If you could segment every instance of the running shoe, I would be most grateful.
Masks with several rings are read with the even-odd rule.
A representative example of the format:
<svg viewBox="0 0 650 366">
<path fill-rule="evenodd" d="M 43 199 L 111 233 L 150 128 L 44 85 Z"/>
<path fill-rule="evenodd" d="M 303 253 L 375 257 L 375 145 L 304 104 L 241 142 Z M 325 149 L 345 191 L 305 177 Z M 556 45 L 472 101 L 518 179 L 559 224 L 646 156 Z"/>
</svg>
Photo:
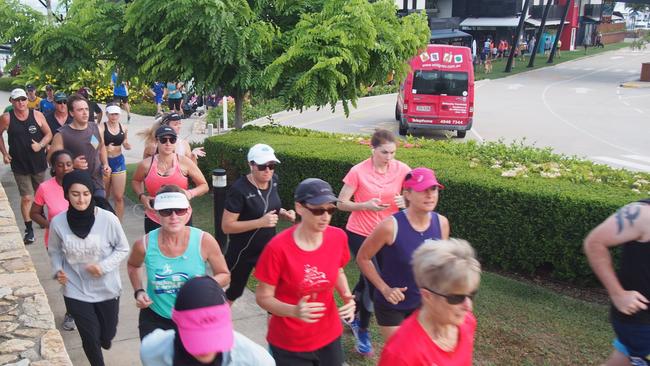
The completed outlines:
<svg viewBox="0 0 650 366">
<path fill-rule="evenodd" d="M 356 340 L 356 344 L 355 349 L 358 353 L 364 356 L 372 356 L 374 352 L 370 337 L 369 331 L 362 329 L 358 329 L 357 333 L 355 336 Z"/>
<path fill-rule="evenodd" d="M 68 331 L 72 331 L 76 329 L 76 325 L 74 319 L 70 314 L 66 313 L 62 324 L 62 329 Z"/>
<path fill-rule="evenodd" d="M 356 339 L 357 337 L 357 335 L 360 328 L 359 326 L 360 322 L 358 317 L 355 317 L 353 321 L 349 322 L 344 322 L 348 325 L 351 332 L 354 336 Z"/>
<path fill-rule="evenodd" d="M 33 229 L 26 229 L 23 241 L 24 239 L 24 244 L 26 245 L 33 244 L 35 240 L 34 235 Z"/>
</svg>

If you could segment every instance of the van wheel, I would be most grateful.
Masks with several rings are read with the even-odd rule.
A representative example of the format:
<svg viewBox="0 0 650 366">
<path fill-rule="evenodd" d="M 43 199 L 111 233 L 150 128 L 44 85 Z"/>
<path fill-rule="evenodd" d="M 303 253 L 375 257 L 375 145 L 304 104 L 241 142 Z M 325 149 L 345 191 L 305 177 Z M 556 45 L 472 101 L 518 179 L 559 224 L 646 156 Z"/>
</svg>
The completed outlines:
<svg viewBox="0 0 650 366">
<path fill-rule="evenodd" d="M 398 105 L 396 103 L 395 112 L 395 118 L 398 122 L 399 121 L 401 120 L 401 117 Z"/>
<path fill-rule="evenodd" d="M 465 138 L 466 136 L 467 131 L 463 131 L 459 130 L 457 132 L 457 138 Z"/>
<path fill-rule="evenodd" d="M 399 128 L 399 135 L 403 136 L 407 135 L 408 131 L 408 126 L 406 126 L 404 122 L 400 117 Z"/>
</svg>

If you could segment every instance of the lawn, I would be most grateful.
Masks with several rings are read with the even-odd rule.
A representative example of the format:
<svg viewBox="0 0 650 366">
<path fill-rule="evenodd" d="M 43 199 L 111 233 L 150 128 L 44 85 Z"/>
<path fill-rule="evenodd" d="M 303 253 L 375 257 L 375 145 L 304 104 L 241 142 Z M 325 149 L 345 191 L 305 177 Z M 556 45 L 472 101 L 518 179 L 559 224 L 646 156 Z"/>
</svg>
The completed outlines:
<svg viewBox="0 0 650 366">
<path fill-rule="evenodd" d="M 479 292 L 475 301 L 475 311 L 478 321 L 478 328 L 475 343 L 475 365 L 565 365 L 572 364 L 591 365 L 598 364 L 606 359 L 611 350 L 612 331 L 608 323 L 608 309 L 606 305 L 591 303 L 562 295 L 540 286 L 518 281 L 490 272 L 484 272 Z M 194 225 L 206 231 L 214 233 L 212 207 L 212 196 L 208 194 L 192 200 Z M 358 355 L 353 350 L 354 344 L 352 335 L 346 331 L 343 338 L 344 348 L 348 364 L 352 366 L 373 365 L 377 364 L 377 357 L 366 358 Z M 358 270 L 352 261 L 346 268 L 349 283 L 352 287 L 358 278 Z M 380 350 L 383 343 L 373 319 L 371 331 L 375 350 Z M 132 200 L 136 198 L 128 185 L 127 190 L 127 197 Z M 128 172 L 130 181 L 135 165 L 129 165 Z M 251 277 L 248 287 L 254 291 L 255 280 Z"/>
</svg>

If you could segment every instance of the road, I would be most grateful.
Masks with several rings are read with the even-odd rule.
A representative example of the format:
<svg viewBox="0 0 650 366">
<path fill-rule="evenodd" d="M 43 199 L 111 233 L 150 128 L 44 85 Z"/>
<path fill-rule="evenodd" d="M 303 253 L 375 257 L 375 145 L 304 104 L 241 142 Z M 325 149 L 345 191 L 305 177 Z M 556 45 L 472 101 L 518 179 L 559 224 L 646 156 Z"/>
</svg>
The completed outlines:
<svg viewBox="0 0 650 366">
<path fill-rule="evenodd" d="M 466 138 L 482 141 L 520 141 L 540 147 L 550 146 L 558 153 L 581 156 L 597 162 L 634 170 L 650 172 L 650 140 L 648 136 L 650 88 L 622 88 L 621 83 L 638 79 L 642 62 L 650 62 L 650 51 L 635 51 L 625 48 L 501 79 L 480 81 L 476 83 L 475 125 Z M 280 112 L 272 117 L 274 121 L 281 124 L 333 132 L 360 133 L 372 133 L 375 128 L 385 128 L 397 133 L 397 123 L 394 119 L 395 94 L 363 98 L 359 100 L 357 108 L 352 108 L 349 118 L 345 118 L 340 103 L 333 114 L 329 108 L 318 110 L 311 108 L 301 113 L 297 111 Z M 442 131 L 427 132 L 426 137 L 437 139 L 451 138 L 454 133 Z"/>
</svg>

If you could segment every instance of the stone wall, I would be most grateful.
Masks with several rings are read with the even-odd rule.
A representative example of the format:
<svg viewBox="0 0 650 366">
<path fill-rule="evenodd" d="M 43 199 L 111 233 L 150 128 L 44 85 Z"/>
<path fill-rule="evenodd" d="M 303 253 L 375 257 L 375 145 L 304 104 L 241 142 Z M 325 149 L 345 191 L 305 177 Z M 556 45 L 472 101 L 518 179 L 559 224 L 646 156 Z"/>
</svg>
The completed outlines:
<svg viewBox="0 0 650 366">
<path fill-rule="evenodd" d="M 0 365 L 41 366 L 50 365 L 55 366 L 72 364 L 66 350 L 60 333 L 55 327 L 54 318 L 43 288 L 40 284 L 31 258 L 24 245 L 12 211 L 3 188 L 0 184 Z"/>
</svg>

